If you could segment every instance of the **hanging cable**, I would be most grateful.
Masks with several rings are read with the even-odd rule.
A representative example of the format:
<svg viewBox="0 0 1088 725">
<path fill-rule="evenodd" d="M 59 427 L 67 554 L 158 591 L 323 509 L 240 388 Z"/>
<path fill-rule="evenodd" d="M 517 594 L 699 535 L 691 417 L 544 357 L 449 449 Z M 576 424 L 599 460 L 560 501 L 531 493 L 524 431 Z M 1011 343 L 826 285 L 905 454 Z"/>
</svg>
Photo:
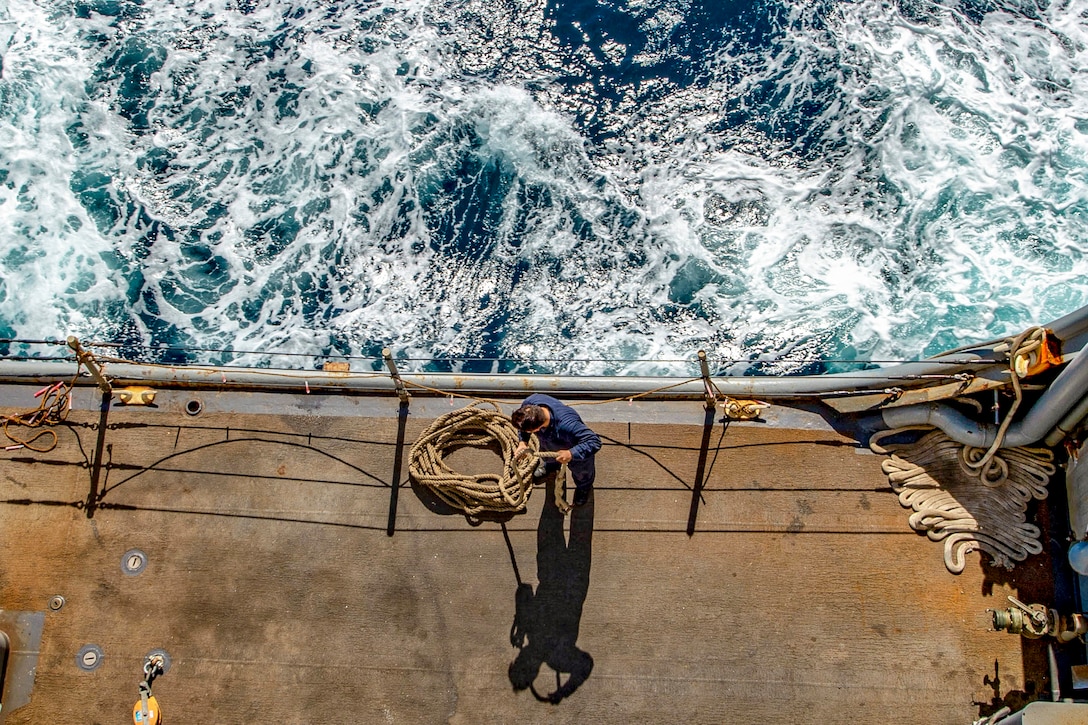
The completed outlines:
<svg viewBox="0 0 1088 725">
<path fill-rule="evenodd" d="M 1008 357 L 1009 371 L 1014 393 L 1014 400 L 999 427 L 994 440 L 987 451 L 966 445 L 962 452 L 962 461 L 970 470 L 975 471 L 984 480 L 1002 480 L 1008 472 L 1001 470 L 1003 464 L 993 457 L 1003 444 L 1007 430 L 1013 421 L 1014 416 L 1023 399 L 1023 390 L 1021 378 L 1026 376 L 1030 365 L 1030 356 L 1043 344 L 1045 329 L 1037 326 L 1028 329 L 1008 341 Z"/>
</svg>

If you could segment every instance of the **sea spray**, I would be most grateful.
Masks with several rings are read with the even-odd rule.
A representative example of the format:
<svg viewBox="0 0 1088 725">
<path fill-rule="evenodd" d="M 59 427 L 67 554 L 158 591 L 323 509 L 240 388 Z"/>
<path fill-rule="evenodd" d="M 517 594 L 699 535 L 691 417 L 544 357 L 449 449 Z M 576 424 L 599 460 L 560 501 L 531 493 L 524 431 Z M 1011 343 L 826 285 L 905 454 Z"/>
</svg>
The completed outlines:
<svg viewBox="0 0 1088 725">
<path fill-rule="evenodd" d="M 1085 304 L 1086 103 L 1082 1 L 1039 7 L 928 3 L 738 3 L 714 10 L 692 2 L 597 3 L 380 2 L 328 5 L 281 2 L 68 2 L 45 8 L 15 0 L 0 12 L 0 330 L 6 337 L 112 340 L 131 358 L 314 365 L 326 356 L 375 356 L 387 345 L 412 369 L 687 374 L 696 349 L 706 349 L 718 370 L 735 374 L 815 372 L 917 357 L 1048 321 Z"/>
</svg>

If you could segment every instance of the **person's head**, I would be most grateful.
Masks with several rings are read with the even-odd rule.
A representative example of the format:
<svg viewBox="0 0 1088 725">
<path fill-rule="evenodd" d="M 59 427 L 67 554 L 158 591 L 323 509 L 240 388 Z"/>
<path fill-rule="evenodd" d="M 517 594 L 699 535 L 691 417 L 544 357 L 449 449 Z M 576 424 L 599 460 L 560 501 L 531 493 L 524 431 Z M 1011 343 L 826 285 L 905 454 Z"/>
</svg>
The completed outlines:
<svg viewBox="0 0 1088 725">
<path fill-rule="evenodd" d="M 535 433 L 545 426 L 548 421 L 546 411 L 539 405 L 524 405 L 513 412 L 511 416 L 511 420 L 514 426 L 519 430 L 528 433 Z"/>
</svg>

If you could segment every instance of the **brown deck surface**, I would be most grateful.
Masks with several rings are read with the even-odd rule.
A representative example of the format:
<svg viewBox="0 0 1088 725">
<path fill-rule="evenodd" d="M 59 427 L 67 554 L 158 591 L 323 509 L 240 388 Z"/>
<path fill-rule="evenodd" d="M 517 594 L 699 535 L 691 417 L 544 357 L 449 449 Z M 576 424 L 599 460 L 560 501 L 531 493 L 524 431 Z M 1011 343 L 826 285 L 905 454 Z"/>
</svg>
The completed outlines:
<svg viewBox="0 0 1088 725">
<path fill-rule="evenodd" d="M 106 493 L 91 519 L 86 511 L 100 418 L 92 392 L 83 388 L 55 450 L 3 452 L 0 467 L 0 610 L 46 613 L 31 704 L 0 717 L 5 723 L 129 723 L 144 659 L 155 648 L 167 651 L 171 668 L 153 684 L 168 723 L 816 723 L 964 723 L 1046 692 L 1045 645 L 990 630 L 987 607 L 1007 607 L 1006 594 L 1047 602 L 1050 563 L 1035 556 L 1012 574 L 985 566 L 975 553 L 959 577 L 945 571 L 940 546 L 912 532 L 874 454 L 818 423 L 712 424 L 703 493 L 692 505 L 705 417 L 700 404 L 588 406 L 581 411 L 607 442 L 598 457 L 595 500 L 564 520 L 540 487 L 524 515 L 471 526 L 464 516 L 437 512 L 407 483 L 407 450 L 432 416 L 450 409 L 447 400 L 413 400 L 405 428 L 400 489 L 391 490 L 398 430 L 396 400 L 161 392 L 156 409 L 115 406 L 109 411 L 99 488 Z M 523 608 L 524 653 L 510 642 L 519 580 L 536 592 L 536 606 Z M 558 689 L 554 667 L 583 674 L 584 681 L 557 704 L 537 700 Z M 32 388 L 5 387 L 0 402 L 9 413 L 33 407 Z M 103 651 L 102 665 L 90 673 L 77 667 L 77 652 L 90 643 Z M 147 554 L 146 568 L 136 576 L 122 571 L 123 555 L 134 548 Z M 485 465 L 491 453 L 457 453 L 466 469 Z M 199 416 L 184 415 L 183 404 L 199 396 L 206 406 Z M 511 679 L 532 679 L 534 688 L 515 692 Z M 47 607 L 56 594 L 66 598 L 58 612 Z M 220 412 L 242 401 L 249 413 Z"/>
</svg>

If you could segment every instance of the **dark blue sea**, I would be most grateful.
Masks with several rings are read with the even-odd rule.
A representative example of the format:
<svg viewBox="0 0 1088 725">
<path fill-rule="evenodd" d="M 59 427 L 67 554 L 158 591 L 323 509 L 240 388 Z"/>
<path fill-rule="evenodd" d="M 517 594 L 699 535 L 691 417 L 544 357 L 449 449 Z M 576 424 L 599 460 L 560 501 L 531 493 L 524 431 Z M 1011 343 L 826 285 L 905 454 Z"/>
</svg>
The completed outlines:
<svg viewBox="0 0 1088 725">
<path fill-rule="evenodd" d="M 371 2 L 220 0 L 0 0 L 0 338 L 116 342 L 110 353 L 134 359 L 312 367 L 327 359 L 374 359 L 388 346 L 408 369 L 683 375 L 701 348 L 723 374 L 808 373 L 917 358 L 1046 323 L 1088 302 L 1088 0 L 1053 2 L 966 0 L 727 2 L 704 0 L 375 0 Z M 49 354 L 48 346 L 5 343 L 7 354 Z"/>
</svg>

